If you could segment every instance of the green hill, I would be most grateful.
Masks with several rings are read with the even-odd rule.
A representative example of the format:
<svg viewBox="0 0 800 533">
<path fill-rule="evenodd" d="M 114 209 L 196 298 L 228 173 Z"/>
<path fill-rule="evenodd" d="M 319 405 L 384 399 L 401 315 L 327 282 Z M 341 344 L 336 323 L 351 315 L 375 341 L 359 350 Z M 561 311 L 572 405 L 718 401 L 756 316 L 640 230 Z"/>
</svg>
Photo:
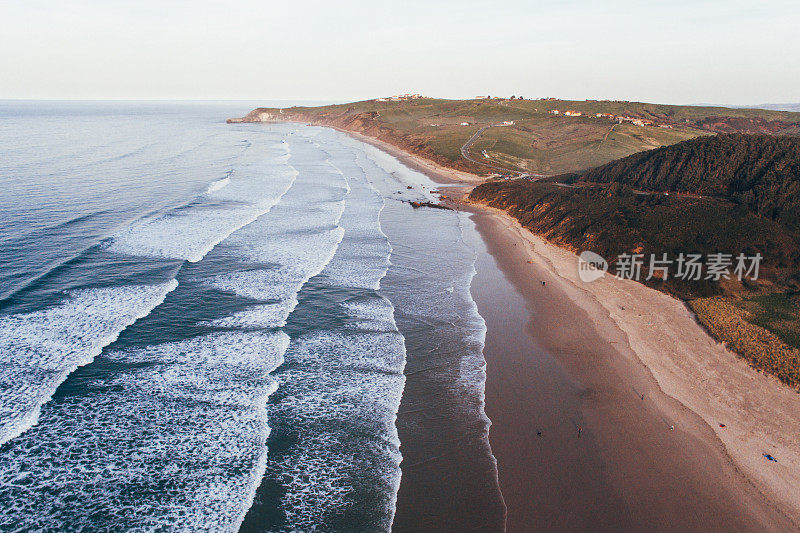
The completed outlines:
<svg viewBox="0 0 800 533">
<path fill-rule="evenodd" d="M 774 137 L 762 135 L 719 135 L 694 140 L 630 156 L 571 177 L 586 182 L 609 183 L 613 182 L 625 184 L 639 190 L 689 193 L 728 199 L 760 215 L 780 222 L 796 230 L 800 229 L 800 137 Z"/>
</svg>

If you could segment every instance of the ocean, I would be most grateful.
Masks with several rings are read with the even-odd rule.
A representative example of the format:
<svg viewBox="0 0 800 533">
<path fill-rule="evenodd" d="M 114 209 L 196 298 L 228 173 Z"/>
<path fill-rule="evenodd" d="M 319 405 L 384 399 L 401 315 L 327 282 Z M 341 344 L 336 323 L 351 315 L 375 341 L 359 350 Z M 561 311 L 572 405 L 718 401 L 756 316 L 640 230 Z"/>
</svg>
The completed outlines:
<svg viewBox="0 0 800 533">
<path fill-rule="evenodd" d="M 386 153 L 333 130 L 296 124 L 225 124 L 226 117 L 244 115 L 252 106 L 240 103 L 0 102 L 0 531 L 389 531 L 397 517 L 412 513 L 397 493 L 414 493 L 420 465 L 457 445 L 460 455 L 451 468 L 469 468 L 486 478 L 477 490 L 502 507 L 488 437 L 489 421 L 483 411 L 485 326 L 469 291 L 477 256 L 462 236 L 470 218 L 454 211 L 412 207 L 409 202 L 435 199 L 435 184 Z M 430 504 L 464 490 L 444 479 L 424 482 Z"/>
</svg>

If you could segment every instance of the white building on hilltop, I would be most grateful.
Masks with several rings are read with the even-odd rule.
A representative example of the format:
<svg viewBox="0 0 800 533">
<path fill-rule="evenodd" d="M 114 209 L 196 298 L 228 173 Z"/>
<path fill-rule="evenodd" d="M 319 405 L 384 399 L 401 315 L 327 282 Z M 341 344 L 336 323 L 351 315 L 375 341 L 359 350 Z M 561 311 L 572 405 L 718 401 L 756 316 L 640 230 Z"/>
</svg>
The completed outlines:
<svg viewBox="0 0 800 533">
<path fill-rule="evenodd" d="M 374 101 L 380 102 L 395 101 L 401 101 L 419 99 L 423 98 L 423 95 L 417 93 L 413 94 L 407 93 L 405 94 L 395 95 L 390 97 L 378 98 Z"/>
</svg>

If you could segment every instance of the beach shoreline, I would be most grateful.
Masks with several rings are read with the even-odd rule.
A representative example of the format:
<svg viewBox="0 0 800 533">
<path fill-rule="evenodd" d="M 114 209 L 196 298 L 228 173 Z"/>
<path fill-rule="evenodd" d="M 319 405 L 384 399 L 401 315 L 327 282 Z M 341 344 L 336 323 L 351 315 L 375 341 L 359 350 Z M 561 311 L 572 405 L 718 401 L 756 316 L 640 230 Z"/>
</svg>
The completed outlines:
<svg viewBox="0 0 800 533">
<path fill-rule="evenodd" d="M 755 371 L 745 361 L 709 336 L 682 301 L 638 283 L 607 276 L 593 283 L 582 283 L 577 277 L 577 256 L 529 232 L 506 212 L 465 201 L 470 189 L 485 178 L 446 168 L 361 133 L 338 130 L 386 152 L 445 187 L 450 206 L 470 213 L 489 254 L 527 305 L 527 329 L 517 335 L 531 337 L 535 344 L 554 357 L 575 381 L 582 400 L 581 410 L 586 426 L 581 429 L 586 440 L 595 439 L 601 458 L 602 471 L 615 491 L 617 503 L 627 516 L 626 521 L 607 521 L 608 528 L 658 526 L 684 530 L 798 530 L 800 522 L 800 504 L 795 497 L 800 483 L 800 450 L 792 439 L 800 433 L 800 395 L 771 376 Z M 501 488 L 508 506 L 509 531 L 541 528 L 542 515 L 522 510 L 532 486 L 519 471 L 513 484 L 507 469 L 531 464 L 526 450 L 512 449 L 500 440 L 522 429 L 512 415 L 502 429 L 499 414 L 514 408 L 500 393 L 494 377 L 508 375 L 514 361 L 504 354 L 515 339 L 506 339 L 506 347 L 487 348 L 487 381 L 486 412 L 492 420 L 490 443 L 498 461 Z M 503 317 L 485 315 L 489 338 Z M 764 454 L 778 459 L 770 462 Z"/>
<path fill-rule="evenodd" d="M 774 377 L 754 369 L 743 359 L 710 336 L 698 321 L 685 303 L 666 294 L 630 280 L 620 280 L 609 274 L 595 283 L 582 283 L 577 276 L 577 255 L 531 233 L 505 212 L 486 206 L 472 204 L 466 208 L 496 220 L 496 225 L 513 234 L 515 243 L 525 247 L 530 262 L 544 266 L 558 282 L 561 293 L 586 312 L 606 338 L 626 348 L 617 350 L 618 365 L 626 374 L 642 366 L 651 379 L 649 399 L 657 406 L 658 414 L 680 412 L 692 434 L 714 451 L 730 475 L 735 492 L 749 494 L 749 498 L 764 498 L 763 518 L 773 510 L 787 519 L 786 524 L 796 529 L 800 523 L 800 503 L 795 496 L 800 486 L 800 451 L 795 440 L 800 431 L 800 395 Z M 448 184 L 453 179 L 448 168 L 438 176 L 434 165 L 427 172 L 432 179 Z M 473 177 L 460 192 L 465 197 L 470 187 L 480 177 Z M 485 234 L 486 239 L 498 238 L 496 232 Z M 777 462 L 768 460 L 764 454 L 777 458 Z M 448 194 L 460 191 L 454 188 L 447 188 Z M 405 154 L 406 159 L 416 160 L 416 156 Z M 504 254 L 503 250 L 495 249 L 495 254 Z"/>
<path fill-rule="evenodd" d="M 527 333 L 545 353 L 552 355 L 575 381 L 580 391 L 584 434 L 598 441 L 592 452 L 598 453 L 609 484 L 597 483 L 614 491 L 629 522 L 606 522 L 607 529 L 639 530 L 656 526 L 679 530 L 706 530 L 783 531 L 797 529 L 791 479 L 773 475 L 762 483 L 737 462 L 730 445 L 715 432 L 706 416 L 720 416 L 727 424 L 720 431 L 745 424 L 745 418 L 756 416 L 746 408 L 737 418 L 734 413 L 699 414 L 684 403 L 692 388 L 691 383 L 669 374 L 657 362 L 664 354 L 677 355 L 667 345 L 678 339 L 659 337 L 655 347 L 641 339 L 655 334 L 641 306 L 662 314 L 665 321 L 675 310 L 686 310 L 681 302 L 666 303 L 667 296 L 632 282 L 629 290 L 643 289 L 645 294 L 619 295 L 602 286 L 592 293 L 578 285 L 576 256 L 533 235 L 503 212 L 472 206 L 473 217 L 491 255 L 530 307 L 528 327 L 498 349 L 487 346 L 487 389 L 493 375 L 508 373 L 508 367 L 519 364 L 505 358 Z M 499 412 L 509 409 L 506 397 L 496 397 L 488 392 L 486 410 L 493 423 L 489 439 L 499 464 L 501 489 L 508 504 L 510 525 L 515 511 L 510 490 L 528 492 L 537 479 L 525 486 L 504 484 L 503 464 L 517 468 L 534 449 L 515 449 L 503 456 Z M 731 353 L 728 358 L 698 372 L 725 372 L 727 364 L 753 381 L 765 380 L 776 395 L 796 394 L 770 376 L 760 375 Z M 685 311 L 676 334 L 689 329 L 694 335 L 683 341 L 725 353 Z M 614 319 L 604 304 L 623 302 L 631 316 Z M 520 420 L 513 417 L 504 433 L 513 437 L 519 430 Z M 756 459 L 791 472 L 791 466 L 769 462 L 758 453 Z M 780 455 L 790 461 L 791 448 L 781 448 Z M 562 440 L 562 446 L 576 446 L 576 440 Z M 681 365 L 691 368 L 691 360 L 673 362 Z M 491 333 L 492 320 L 487 316 L 487 327 Z M 527 526 L 538 530 L 537 523 L 527 522 Z M 573 280 L 565 273 L 575 272 Z"/>
<path fill-rule="evenodd" d="M 701 469 L 673 476 L 674 485 L 662 485 L 662 489 L 680 494 L 690 477 L 696 479 L 698 490 L 716 501 L 718 512 L 731 502 L 739 504 L 727 509 L 733 517 L 749 506 L 753 521 L 730 524 L 765 530 L 800 529 L 800 504 L 795 497 L 800 483 L 800 450 L 792 438 L 800 433 L 800 407 L 800 395 L 770 375 L 759 372 L 708 334 L 683 301 L 630 280 L 618 280 L 611 274 L 594 283 L 582 283 L 577 276 L 577 255 L 534 235 L 503 210 L 468 202 L 466 198 L 472 187 L 485 179 L 448 169 L 363 134 L 339 130 L 387 152 L 446 187 L 449 204 L 484 219 L 482 236 L 498 263 L 517 263 L 529 268 L 527 278 L 516 273 L 515 285 L 539 319 L 547 314 L 536 297 L 526 293 L 526 285 L 537 285 L 536 277 L 548 278 L 556 299 L 568 299 L 572 305 L 567 316 L 554 314 L 563 319 L 583 312 L 597 334 L 595 341 L 607 343 L 608 365 L 602 369 L 641 387 L 624 400 L 636 399 L 648 407 L 629 406 L 643 419 L 658 420 L 664 435 L 654 431 L 644 439 L 659 447 L 659 438 L 682 434 L 674 443 L 702 448 L 702 453 L 686 451 L 691 461 L 672 456 L 671 467 Z M 640 429 L 623 418 L 632 414 L 608 402 L 587 406 L 585 416 L 594 422 L 608 460 L 629 479 L 637 469 L 624 467 L 632 448 L 618 438 L 607 438 L 622 424 L 628 427 L 627 438 L 636 440 Z M 598 388 L 593 393 L 613 394 L 608 380 L 600 384 L 592 378 L 598 369 L 582 363 L 560 345 L 574 340 L 575 331 L 567 325 L 552 323 L 557 332 L 531 326 L 527 332 L 554 354 L 580 383 Z M 497 450 L 497 410 L 487 394 L 487 412 L 494 423 L 489 437 L 493 450 Z M 697 521 L 698 516 L 690 514 L 684 527 L 717 530 L 725 522 Z M 638 465 L 639 469 L 657 467 L 660 451 Z M 686 511 L 686 503 L 676 500 L 662 509 L 669 512 Z M 658 480 L 652 477 L 637 487 L 643 491 L 651 491 Z M 509 515 L 513 521 L 513 498 L 504 490 Z M 712 456 L 713 468 L 704 472 L 702 462 Z M 604 411 L 617 409 L 617 416 L 605 416 Z M 488 364 L 487 388 L 494 368 Z M 505 247 L 490 245 L 501 241 L 505 232 Z M 778 463 L 765 459 L 764 453 L 778 459 Z M 623 492 L 625 479 L 615 480 Z M 616 445 L 627 453 L 613 453 Z M 725 487 L 725 496 L 720 495 L 718 487 Z M 681 453 L 677 445 L 672 453 Z M 616 405 L 623 399 L 616 395 Z M 486 317 L 490 330 L 492 320 Z"/>
<path fill-rule="evenodd" d="M 458 185 L 469 184 L 476 185 L 487 179 L 481 176 L 443 166 L 433 161 L 408 152 L 392 144 L 360 132 L 343 128 L 330 124 L 319 124 L 307 121 L 297 120 L 263 120 L 250 123 L 292 123 L 332 129 L 348 135 L 357 140 L 373 146 L 391 155 L 400 161 L 406 166 L 421 173 L 425 174 L 434 181 L 442 185 Z"/>
</svg>

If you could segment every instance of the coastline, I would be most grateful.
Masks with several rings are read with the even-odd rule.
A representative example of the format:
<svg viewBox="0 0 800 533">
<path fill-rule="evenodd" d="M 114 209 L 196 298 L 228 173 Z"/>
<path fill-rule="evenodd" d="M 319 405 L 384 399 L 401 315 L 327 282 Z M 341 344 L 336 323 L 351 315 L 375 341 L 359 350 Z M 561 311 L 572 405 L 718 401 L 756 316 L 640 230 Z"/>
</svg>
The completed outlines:
<svg viewBox="0 0 800 533">
<path fill-rule="evenodd" d="M 434 181 L 443 185 L 450 185 L 477 184 L 482 182 L 485 178 L 476 175 L 442 166 L 434 162 L 409 153 L 389 143 L 358 132 L 343 129 L 332 126 L 321 126 L 331 128 L 351 136 L 360 141 L 371 145 L 393 156 L 410 168 L 426 175 Z"/>
<path fill-rule="evenodd" d="M 800 395 L 770 376 L 758 372 L 714 339 L 702 328 L 683 302 L 632 281 L 622 281 L 609 276 L 587 285 L 577 279 L 577 256 L 530 233 L 506 213 L 483 205 L 462 205 L 471 215 L 491 257 L 527 304 L 527 331 L 520 331 L 556 359 L 577 384 L 586 426 L 584 435 L 595 440 L 602 457 L 601 470 L 616 491 L 616 500 L 631 521 L 608 526 L 661 526 L 682 529 L 795 531 L 800 523 L 800 506 L 794 497 L 800 484 L 800 451 L 793 440 L 800 432 L 800 409 Z M 503 458 L 496 452 L 503 448 L 498 414 L 514 408 L 502 394 L 489 394 L 491 378 L 508 371 L 513 361 L 501 349 L 487 350 L 487 387 L 486 410 L 493 422 L 489 437 L 499 464 L 500 482 L 508 508 L 509 530 L 542 527 L 538 517 L 523 516 L 527 489 L 524 472 L 519 472 L 512 485 L 504 468 L 530 467 L 529 450 L 513 449 Z M 447 190 L 461 193 L 484 178 L 446 168 L 361 133 L 334 128 L 383 150 L 442 185 L 465 185 Z M 490 330 L 503 317 L 485 317 Z M 540 290 L 539 281 L 547 281 L 546 291 Z M 778 459 L 778 463 L 766 460 L 765 453 Z M 562 523 L 561 529 L 574 529 L 573 524 Z M 520 427 L 512 412 L 510 424 Z M 505 339 L 508 347 L 516 340 Z"/>
<path fill-rule="evenodd" d="M 358 131 L 346 129 L 332 124 L 318 123 L 303 120 L 275 119 L 265 120 L 245 121 L 241 119 L 229 119 L 229 123 L 293 123 L 328 128 L 344 133 L 360 141 L 373 146 L 391 155 L 396 158 L 409 168 L 425 174 L 434 181 L 443 185 L 476 184 L 481 182 L 486 178 L 473 174 L 446 167 L 428 159 L 410 153 L 390 143 Z"/>
<path fill-rule="evenodd" d="M 710 336 L 683 301 L 630 280 L 619 280 L 610 275 L 587 285 L 577 277 L 577 255 L 531 233 L 504 211 L 481 205 L 461 205 L 477 217 L 486 219 L 482 235 L 485 241 L 499 241 L 506 232 L 506 250 L 496 245 L 490 252 L 500 262 L 509 263 L 510 246 L 519 245 L 526 253 L 526 265 L 537 275 L 515 280 L 520 293 L 538 277 L 547 277 L 556 298 L 568 298 L 573 305 L 565 319 L 582 312 L 597 331 L 600 340 L 614 347 L 609 369 L 622 379 L 627 378 L 640 394 L 629 394 L 641 403 L 644 415 L 658 420 L 666 435 L 685 433 L 676 443 L 704 447 L 703 454 L 694 454 L 693 461 L 675 461 L 676 465 L 701 467 L 699 463 L 711 453 L 715 462 L 713 485 L 724 486 L 732 501 L 749 504 L 759 528 L 767 529 L 800 528 L 800 504 L 795 496 L 800 485 L 800 452 L 796 440 L 800 430 L 800 395 L 773 377 L 751 368 L 746 361 Z M 585 383 L 592 381 L 585 365 L 558 345 L 576 334 L 567 324 L 556 324 L 557 333 L 533 326 L 528 331 Z M 348 133 L 410 163 L 436 181 L 450 186 L 458 173 L 361 134 Z M 612 425 L 625 423 L 622 412 L 605 420 L 586 412 L 599 427 L 601 435 L 617 431 Z M 471 185 L 483 179 L 472 175 L 460 192 L 454 187 L 447 191 L 465 194 Z M 496 453 L 497 416 L 493 420 L 490 442 Z M 543 314 L 540 303 L 525 296 L 539 319 Z M 615 408 L 609 401 L 588 407 L 587 411 Z M 681 483 L 672 487 L 680 493 L 688 480 L 684 475 L 673 477 Z M 624 452 L 615 459 L 620 470 L 631 457 Z M 605 439 L 607 451 L 623 443 L 616 439 Z M 724 522 L 706 523 L 703 528 L 718 529 Z M 493 401 L 487 396 L 487 413 L 493 412 Z M 730 508 L 732 514 L 742 513 L 740 506 Z M 767 461 L 765 453 L 777 458 L 778 462 Z M 492 374 L 492 364 L 488 364 L 487 373 Z M 693 476 L 703 485 L 700 474 Z M 504 491 L 507 502 L 514 500 Z M 683 504 L 676 500 L 675 509 Z"/>
</svg>

